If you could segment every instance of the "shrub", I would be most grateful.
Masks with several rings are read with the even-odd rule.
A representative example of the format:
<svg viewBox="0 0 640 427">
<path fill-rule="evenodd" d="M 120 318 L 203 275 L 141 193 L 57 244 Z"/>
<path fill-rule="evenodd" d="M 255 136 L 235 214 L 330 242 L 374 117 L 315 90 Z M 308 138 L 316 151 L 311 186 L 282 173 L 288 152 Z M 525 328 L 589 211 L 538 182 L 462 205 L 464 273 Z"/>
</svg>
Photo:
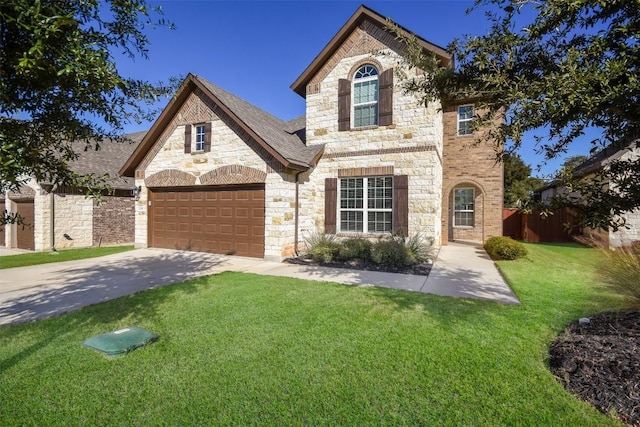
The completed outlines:
<svg viewBox="0 0 640 427">
<path fill-rule="evenodd" d="M 342 245 L 338 242 L 325 242 L 314 246 L 310 249 L 309 253 L 312 259 L 316 262 L 324 263 L 328 263 L 336 259 L 339 253 Z"/>
<path fill-rule="evenodd" d="M 401 243 L 406 247 L 410 254 L 410 258 L 415 259 L 414 263 L 427 261 L 430 257 L 430 254 L 433 242 L 433 238 L 426 238 L 420 233 L 415 234 L 415 235 L 408 237 L 400 235 L 395 235 L 391 238 Z"/>
<path fill-rule="evenodd" d="M 337 236 L 331 234 L 319 233 L 312 233 L 305 241 L 308 253 L 315 262 L 327 263 L 333 261 L 339 253 L 341 245 Z"/>
<path fill-rule="evenodd" d="M 369 261 L 371 258 L 371 250 L 373 245 L 368 239 L 359 237 L 345 239 L 341 244 L 338 256 L 338 260 L 344 260 L 359 259 L 365 261 Z"/>
<path fill-rule="evenodd" d="M 598 267 L 598 274 L 601 280 L 611 289 L 615 292 L 623 296 L 630 306 L 635 307 L 640 307 L 640 252 L 637 245 L 625 248 L 620 248 L 614 251 L 603 249 L 603 260 Z"/>
<path fill-rule="evenodd" d="M 329 234 L 316 232 L 312 232 L 309 236 L 305 238 L 305 246 L 309 252 L 314 246 L 323 244 L 328 243 L 334 243 L 339 242 L 338 237 L 334 234 Z"/>
<path fill-rule="evenodd" d="M 527 253 L 526 249 L 523 244 L 505 236 L 496 236 L 488 239 L 484 246 L 485 249 L 490 256 L 495 259 L 512 260 L 518 259 L 524 257 Z"/>
<path fill-rule="evenodd" d="M 401 266 L 414 264 L 416 261 L 415 257 L 410 252 L 408 248 L 402 242 L 395 239 L 390 239 L 388 240 L 380 240 L 373 245 L 371 253 L 372 259 L 375 263 L 388 266 Z"/>
</svg>

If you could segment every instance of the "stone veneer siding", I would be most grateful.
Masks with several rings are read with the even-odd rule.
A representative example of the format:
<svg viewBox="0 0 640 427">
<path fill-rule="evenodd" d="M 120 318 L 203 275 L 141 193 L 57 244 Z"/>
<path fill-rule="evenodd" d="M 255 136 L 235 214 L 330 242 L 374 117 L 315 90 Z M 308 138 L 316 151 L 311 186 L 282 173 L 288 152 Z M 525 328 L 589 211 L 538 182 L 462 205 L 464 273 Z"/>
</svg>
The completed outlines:
<svg viewBox="0 0 640 427">
<path fill-rule="evenodd" d="M 380 67 L 379 72 L 395 67 L 397 55 L 384 44 L 391 42 L 387 33 L 374 26 L 365 23 L 354 32 L 319 71 L 307 88 L 306 101 L 307 145 L 325 144 L 324 154 L 314 170 L 301 175 L 300 199 L 306 201 L 300 205 L 300 234 L 301 240 L 313 233 L 324 231 L 324 178 L 337 178 L 341 171 L 375 167 L 392 168 L 394 175 L 408 175 L 409 199 L 409 235 L 420 233 L 433 239 L 436 245 L 440 244 L 440 228 L 442 173 L 442 116 L 438 110 L 438 105 L 420 106 L 416 98 L 405 94 L 397 87 L 398 77 L 394 72 L 393 113 L 393 125 L 343 131 L 338 131 L 338 79 L 354 79 L 352 74 L 358 65 L 370 63 Z M 384 50 L 385 54 L 372 56 L 370 52 L 377 49 Z"/>
<path fill-rule="evenodd" d="M 94 199 L 86 198 L 82 190 L 68 190 L 64 193 L 49 193 L 33 181 L 28 181 L 28 194 L 33 197 L 34 207 L 34 221 L 33 226 L 35 251 L 50 251 L 53 245 L 56 249 L 63 249 L 89 247 L 100 244 L 121 244 L 133 242 L 133 211 L 134 203 L 133 198 L 125 197 L 104 196 L 100 205 Z M 9 247 L 16 247 L 16 224 L 6 227 L 6 242 Z M 15 207 L 11 197 L 17 198 L 21 195 L 11 195 L 5 202 L 5 208 L 12 212 Z M 52 197 L 54 208 L 54 242 L 51 241 L 51 219 Z"/>
<path fill-rule="evenodd" d="M 294 174 L 283 170 L 270 155 L 236 126 L 217 106 L 212 105 L 198 89 L 189 96 L 182 107 L 171 121 L 136 172 L 136 186 L 142 186 L 141 198 L 136 202 L 135 229 L 135 246 L 146 247 L 148 242 L 147 218 L 148 187 L 167 185 L 170 180 L 172 184 L 189 182 L 188 188 L 196 189 L 203 186 L 235 184 L 242 183 L 265 183 L 265 259 L 279 260 L 290 252 L 294 238 L 295 184 Z M 185 124 L 205 123 L 211 122 L 211 151 L 184 153 Z M 169 174 L 163 171 L 176 171 Z"/>
<path fill-rule="evenodd" d="M 464 240 L 484 242 L 490 237 L 502 235 L 503 177 L 503 168 L 501 163 L 496 164 L 496 154 L 493 146 L 488 143 L 475 144 L 476 139 L 474 135 L 462 136 L 457 136 L 457 106 L 448 106 L 443 109 L 444 132 L 442 220 L 442 232 L 443 244 L 455 240 Z M 474 227 L 453 227 L 453 196 L 455 188 L 475 188 L 474 223 Z"/>
<path fill-rule="evenodd" d="M 134 215 L 135 200 L 131 197 L 125 197 L 105 196 L 99 203 L 96 199 L 93 204 L 93 246 L 99 246 L 125 244 L 134 243 L 135 228 Z"/>
</svg>

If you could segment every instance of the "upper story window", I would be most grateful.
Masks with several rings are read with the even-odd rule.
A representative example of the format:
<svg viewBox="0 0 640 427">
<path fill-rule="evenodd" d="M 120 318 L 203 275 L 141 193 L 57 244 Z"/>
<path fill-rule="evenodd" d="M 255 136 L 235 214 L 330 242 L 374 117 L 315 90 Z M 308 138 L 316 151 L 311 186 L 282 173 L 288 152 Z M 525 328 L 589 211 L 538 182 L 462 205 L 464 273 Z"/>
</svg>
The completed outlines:
<svg viewBox="0 0 640 427">
<path fill-rule="evenodd" d="M 195 125 L 195 151 L 204 151 L 205 147 L 205 124 Z"/>
<path fill-rule="evenodd" d="M 457 128 L 458 130 L 457 135 L 461 136 L 473 134 L 472 124 L 474 116 L 474 107 L 471 105 L 467 105 L 463 106 L 458 106 L 458 115 Z"/>
<path fill-rule="evenodd" d="M 353 126 L 354 128 L 378 125 L 378 107 L 379 91 L 378 70 L 374 67 L 370 65 L 364 65 L 358 69 L 354 76 L 353 85 Z"/>
</svg>

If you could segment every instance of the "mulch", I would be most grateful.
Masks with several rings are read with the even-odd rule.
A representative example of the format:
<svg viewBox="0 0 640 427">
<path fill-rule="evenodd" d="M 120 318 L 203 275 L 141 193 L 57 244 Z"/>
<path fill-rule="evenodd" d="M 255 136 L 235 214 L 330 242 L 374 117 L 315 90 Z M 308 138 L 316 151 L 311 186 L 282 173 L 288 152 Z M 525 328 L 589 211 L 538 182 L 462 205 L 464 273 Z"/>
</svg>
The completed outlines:
<svg viewBox="0 0 640 427">
<path fill-rule="evenodd" d="M 335 261 L 327 263 L 319 263 L 312 260 L 312 259 L 301 256 L 302 257 L 290 258 L 286 259 L 285 262 L 298 265 L 331 267 L 340 268 L 344 268 L 360 270 L 386 272 L 417 275 L 428 276 L 432 266 L 432 263 L 421 263 L 409 266 L 401 266 L 397 267 L 381 265 L 370 262 L 359 260 L 352 260 L 341 262 Z"/>
<path fill-rule="evenodd" d="M 640 427 L 640 309 L 614 312 L 605 312 L 590 317 L 588 322 L 574 322 L 550 344 L 550 369 L 567 390 L 595 407 L 602 412 L 609 415 L 630 426 Z"/>
</svg>

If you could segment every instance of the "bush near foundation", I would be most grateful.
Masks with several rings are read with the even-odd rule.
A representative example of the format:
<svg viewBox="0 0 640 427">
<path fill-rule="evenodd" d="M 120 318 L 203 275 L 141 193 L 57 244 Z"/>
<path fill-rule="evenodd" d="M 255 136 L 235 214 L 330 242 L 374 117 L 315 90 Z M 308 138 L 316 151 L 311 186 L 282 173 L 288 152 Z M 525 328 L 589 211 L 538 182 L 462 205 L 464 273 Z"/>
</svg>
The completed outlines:
<svg viewBox="0 0 640 427">
<path fill-rule="evenodd" d="M 493 259 L 508 260 L 514 260 L 526 256 L 527 252 L 526 248 L 521 243 L 514 240 L 509 237 L 503 236 L 495 236 L 488 239 L 485 244 L 484 247 L 487 252 Z"/>
<path fill-rule="evenodd" d="M 348 238 L 341 242 L 341 246 L 338 255 L 338 260 L 346 261 L 348 260 L 359 259 L 365 261 L 369 261 L 371 258 L 371 252 L 373 244 L 368 239 L 360 237 L 356 237 L 352 238 Z"/>
<path fill-rule="evenodd" d="M 597 268 L 599 279 L 617 293 L 624 297 L 629 306 L 636 308 L 640 308 L 640 242 L 635 242 L 631 246 L 619 248 L 615 250 L 602 249 L 603 257 Z"/>
<path fill-rule="evenodd" d="M 381 240 L 375 243 L 372 248 L 372 260 L 377 264 L 389 266 L 402 266 L 415 264 L 417 261 L 407 246 L 405 246 L 403 242 L 397 240 L 391 239 L 389 240 Z"/>
<path fill-rule="evenodd" d="M 340 251 L 341 245 L 337 236 L 331 234 L 319 233 L 315 233 L 308 237 L 305 242 L 309 256 L 316 262 L 323 263 L 328 263 L 333 261 L 338 255 Z"/>
<path fill-rule="evenodd" d="M 389 267 L 403 267 L 415 265 L 429 261 L 432 242 L 429 238 L 425 238 L 420 234 L 409 237 L 398 235 L 388 235 L 381 237 L 373 243 L 365 237 L 352 237 L 341 239 L 334 234 L 313 233 L 305 241 L 307 252 L 307 257 L 318 263 L 346 262 L 355 261 L 362 263 L 373 263 Z"/>
</svg>

